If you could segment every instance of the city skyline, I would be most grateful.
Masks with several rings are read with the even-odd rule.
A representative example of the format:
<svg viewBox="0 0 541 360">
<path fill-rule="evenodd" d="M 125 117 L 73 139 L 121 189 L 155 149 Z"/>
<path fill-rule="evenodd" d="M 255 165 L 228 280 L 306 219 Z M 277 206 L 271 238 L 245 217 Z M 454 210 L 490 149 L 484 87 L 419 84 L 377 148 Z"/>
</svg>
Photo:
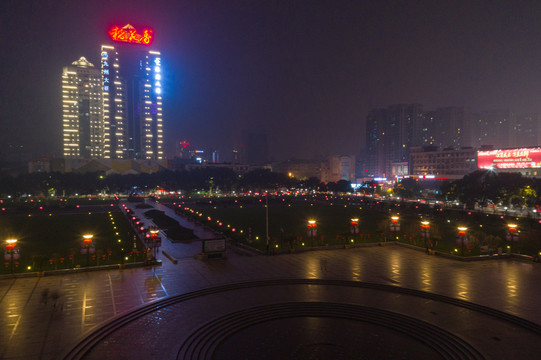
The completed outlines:
<svg viewBox="0 0 541 360">
<path fill-rule="evenodd" d="M 164 128 L 165 154 L 171 156 L 179 140 L 187 139 L 201 147 L 227 154 L 238 145 L 243 131 L 268 134 L 269 160 L 293 158 L 318 158 L 333 154 L 357 154 L 365 144 L 365 120 L 370 110 L 395 104 L 421 103 L 426 110 L 450 106 L 467 107 L 476 112 L 505 109 L 518 113 L 540 112 L 541 70 L 536 61 L 541 54 L 536 42 L 539 26 L 536 20 L 541 13 L 541 5 L 527 2 L 508 4 L 457 2 L 446 4 L 391 2 L 271 2 L 249 3 L 178 2 L 162 1 L 151 5 L 134 0 L 132 8 L 146 11 L 127 10 L 122 4 L 111 4 L 104 12 L 99 3 L 61 1 L 52 3 L 10 1 L 2 5 L 5 20 L 1 26 L 3 39 L 1 107 L 0 123 L 3 151 L 10 145 L 24 145 L 34 155 L 60 155 L 61 109 L 58 94 L 61 85 L 58 80 L 62 67 L 83 56 L 96 65 L 100 60 L 95 54 L 106 39 L 109 25 L 130 23 L 154 28 L 155 46 L 163 52 L 163 67 L 170 77 L 164 85 Z"/>
</svg>

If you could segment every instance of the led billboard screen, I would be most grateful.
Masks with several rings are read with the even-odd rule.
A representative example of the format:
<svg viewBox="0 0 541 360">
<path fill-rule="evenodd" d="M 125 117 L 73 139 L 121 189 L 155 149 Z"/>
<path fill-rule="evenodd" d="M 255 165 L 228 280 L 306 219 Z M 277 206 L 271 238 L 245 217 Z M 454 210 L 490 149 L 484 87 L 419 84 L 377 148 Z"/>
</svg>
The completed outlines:
<svg viewBox="0 0 541 360">
<path fill-rule="evenodd" d="M 517 149 L 496 150 L 482 151 L 478 151 L 478 168 L 487 169 L 493 168 L 500 169 L 513 169 L 536 168 L 541 168 L 541 148 L 521 148 Z"/>
</svg>

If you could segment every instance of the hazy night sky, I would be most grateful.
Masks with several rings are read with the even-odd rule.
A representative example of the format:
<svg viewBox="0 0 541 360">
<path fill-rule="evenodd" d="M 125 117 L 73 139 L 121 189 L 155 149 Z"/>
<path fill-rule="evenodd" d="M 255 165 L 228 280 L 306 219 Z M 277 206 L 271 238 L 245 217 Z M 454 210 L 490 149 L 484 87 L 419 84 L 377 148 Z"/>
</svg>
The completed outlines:
<svg viewBox="0 0 541 360">
<path fill-rule="evenodd" d="M 0 5 L 0 142 L 22 144 L 37 155 L 61 154 L 61 68 L 83 56 L 99 67 L 100 44 L 109 43 L 107 32 L 109 25 L 149 26 L 155 30 L 154 48 L 161 51 L 164 68 L 164 122 L 167 154 L 171 154 L 177 140 L 186 139 L 200 148 L 218 148 L 226 159 L 242 129 L 268 132 L 270 157 L 276 160 L 291 158 L 317 158 L 329 154 L 358 153 L 364 142 L 364 123 L 367 112 L 372 108 L 399 103 L 419 102 L 428 111 L 440 106 L 470 106 L 474 112 L 503 107 L 518 112 L 541 112 L 541 2 L 536 1 L 238 1 L 155 1 L 1 0 Z"/>
</svg>

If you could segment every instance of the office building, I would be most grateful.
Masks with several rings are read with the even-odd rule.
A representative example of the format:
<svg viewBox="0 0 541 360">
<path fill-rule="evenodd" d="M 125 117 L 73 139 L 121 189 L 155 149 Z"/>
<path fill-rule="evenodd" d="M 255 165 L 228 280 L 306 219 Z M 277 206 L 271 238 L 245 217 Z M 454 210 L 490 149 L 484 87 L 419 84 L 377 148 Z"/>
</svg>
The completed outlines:
<svg viewBox="0 0 541 360">
<path fill-rule="evenodd" d="M 391 176 L 392 170 L 392 163 L 399 162 L 407 162 L 409 158 L 409 150 L 411 146 L 418 146 L 426 143 L 429 135 L 424 119 L 424 115 L 420 104 L 398 104 L 382 109 L 374 109 L 367 115 L 366 132 L 367 139 L 366 144 L 366 154 L 365 169 L 359 174 L 363 177 L 368 177 Z"/>
<path fill-rule="evenodd" d="M 102 45 L 100 55 L 101 68 L 97 69 L 83 57 L 64 69 L 62 78 L 64 158 L 97 159 L 124 159 L 163 160 L 163 120 L 161 55 L 159 51 L 149 49 L 152 38 L 152 30 L 144 29 L 139 33 L 133 26 L 115 27 L 108 32 L 114 44 Z"/>
<path fill-rule="evenodd" d="M 160 160 L 164 158 L 163 151 L 163 126 L 161 84 L 161 62 L 160 51 L 132 51 L 132 49 L 122 49 L 120 46 L 102 45 L 101 52 L 101 65 L 103 76 L 103 118 L 105 131 L 104 150 L 104 158 L 121 159 L 131 158 L 136 159 L 149 159 Z"/>
<path fill-rule="evenodd" d="M 62 118 L 63 140 L 63 154 L 65 158 L 82 158 L 97 159 L 103 157 L 104 131 L 102 111 L 102 78 L 100 70 L 83 57 L 69 65 L 63 68 L 62 79 Z"/>
</svg>

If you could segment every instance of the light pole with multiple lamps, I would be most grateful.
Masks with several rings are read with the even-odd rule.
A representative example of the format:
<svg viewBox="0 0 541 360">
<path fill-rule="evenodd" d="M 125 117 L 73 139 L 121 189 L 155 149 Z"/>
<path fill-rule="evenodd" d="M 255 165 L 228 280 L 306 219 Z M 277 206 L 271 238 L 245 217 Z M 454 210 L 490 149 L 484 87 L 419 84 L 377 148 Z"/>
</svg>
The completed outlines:
<svg viewBox="0 0 541 360">
<path fill-rule="evenodd" d="M 424 252 L 428 253 L 429 251 L 429 239 L 430 233 L 429 235 L 430 227 L 430 222 L 425 220 L 426 221 L 421 221 L 421 226 L 420 224 L 421 231 L 421 235 L 423 242 L 424 242 L 426 251 Z"/>
<path fill-rule="evenodd" d="M 395 233 L 400 231 L 400 229 L 399 216 L 391 216 L 390 230 L 393 237 L 395 234 Z M 397 238 L 398 240 L 398 235 Z"/>
<path fill-rule="evenodd" d="M 311 237 L 311 245 L 313 248 L 314 240 L 315 235 L 316 237 L 317 231 L 317 224 L 316 220 L 310 219 L 308 222 L 307 228 L 308 228 L 307 234 Z"/>
<path fill-rule="evenodd" d="M 357 234 L 359 234 L 359 229 L 358 227 L 359 223 L 359 219 L 357 218 L 351 218 L 350 221 L 350 231 L 353 235 L 354 240 L 356 235 Z M 353 240 L 352 240 L 353 243 L 355 241 Z"/>
<path fill-rule="evenodd" d="M 511 251 L 511 243 L 513 242 L 517 242 L 519 239 L 519 235 L 518 226 L 515 224 L 509 224 L 507 225 L 508 229 L 506 236 L 506 240 L 508 241 L 507 249 L 509 254 Z"/>
<path fill-rule="evenodd" d="M 17 239 L 8 239 L 7 238 L 6 243 L 7 256 L 9 256 L 11 273 L 14 273 L 14 268 L 13 264 L 14 256 L 18 258 L 20 255 L 19 256 L 19 251 L 16 245 L 17 241 Z"/>
<path fill-rule="evenodd" d="M 93 234 L 86 234 L 84 235 L 83 236 L 83 246 L 84 246 L 81 250 L 82 254 L 86 252 L 87 256 L 87 262 L 86 266 L 89 266 L 89 261 L 90 247 L 92 243 Z"/>
<path fill-rule="evenodd" d="M 464 246 L 465 240 L 467 243 L 467 237 L 466 239 L 467 234 L 466 233 L 468 229 L 467 227 L 458 227 L 458 236 L 461 243 L 461 256 L 464 256 Z"/>
</svg>

